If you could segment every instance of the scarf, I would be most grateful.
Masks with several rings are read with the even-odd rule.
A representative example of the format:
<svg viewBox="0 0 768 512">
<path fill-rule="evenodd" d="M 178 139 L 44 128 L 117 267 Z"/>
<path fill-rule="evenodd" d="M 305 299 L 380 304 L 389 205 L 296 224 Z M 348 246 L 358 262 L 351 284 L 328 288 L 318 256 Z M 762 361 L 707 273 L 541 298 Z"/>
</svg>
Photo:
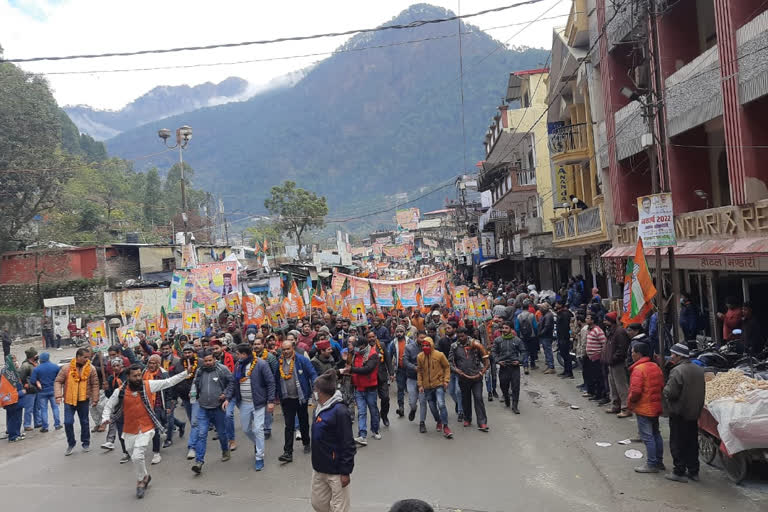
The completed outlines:
<svg viewBox="0 0 768 512">
<path fill-rule="evenodd" d="M 87 400 L 88 382 L 92 367 L 90 361 L 86 361 L 81 371 L 77 370 L 76 359 L 72 359 L 67 376 L 64 403 L 75 407 L 80 402 Z"/>
<path fill-rule="evenodd" d="M 235 367 L 234 380 L 238 382 L 245 376 L 245 370 L 252 361 L 253 363 L 253 357 L 251 354 L 246 360 L 237 362 Z"/>
<path fill-rule="evenodd" d="M 158 418 L 154 411 L 154 407 L 150 405 L 149 398 L 147 395 L 147 386 L 143 379 L 141 382 L 140 394 L 142 403 L 151 420 L 152 420 L 156 430 L 162 437 L 166 432 L 162 422 Z M 111 416 L 111 422 L 115 423 L 123 418 L 123 404 L 126 390 L 131 390 L 128 380 L 121 386 L 118 397 L 118 402 Z"/>
</svg>

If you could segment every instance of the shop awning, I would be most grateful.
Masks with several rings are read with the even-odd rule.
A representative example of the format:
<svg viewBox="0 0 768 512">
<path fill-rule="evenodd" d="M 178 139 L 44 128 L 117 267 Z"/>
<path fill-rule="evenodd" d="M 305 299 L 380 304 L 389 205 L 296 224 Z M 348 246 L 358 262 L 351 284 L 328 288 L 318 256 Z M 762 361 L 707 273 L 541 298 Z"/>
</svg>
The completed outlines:
<svg viewBox="0 0 768 512">
<path fill-rule="evenodd" d="M 748 238 L 750 239 L 733 239 L 690 241 L 679 242 L 675 249 L 675 257 L 693 257 L 711 255 L 768 255 L 768 239 Z M 615 246 L 602 254 L 602 258 L 621 258 L 633 256 L 635 252 L 635 245 Z M 653 249 L 645 249 L 645 256 L 651 256 L 655 253 Z M 668 251 L 665 247 L 661 251 L 662 255 L 666 255 Z"/>
</svg>

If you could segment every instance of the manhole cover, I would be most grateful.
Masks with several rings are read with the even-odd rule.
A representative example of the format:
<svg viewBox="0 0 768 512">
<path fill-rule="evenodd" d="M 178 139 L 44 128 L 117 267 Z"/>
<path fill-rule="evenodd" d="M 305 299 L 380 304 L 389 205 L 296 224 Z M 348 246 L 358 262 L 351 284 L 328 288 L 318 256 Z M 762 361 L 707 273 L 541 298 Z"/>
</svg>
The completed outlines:
<svg viewBox="0 0 768 512">
<path fill-rule="evenodd" d="M 212 490 L 202 489 L 189 489 L 184 491 L 185 492 L 195 495 L 202 495 L 221 496 L 224 494 L 221 492 Z"/>
</svg>

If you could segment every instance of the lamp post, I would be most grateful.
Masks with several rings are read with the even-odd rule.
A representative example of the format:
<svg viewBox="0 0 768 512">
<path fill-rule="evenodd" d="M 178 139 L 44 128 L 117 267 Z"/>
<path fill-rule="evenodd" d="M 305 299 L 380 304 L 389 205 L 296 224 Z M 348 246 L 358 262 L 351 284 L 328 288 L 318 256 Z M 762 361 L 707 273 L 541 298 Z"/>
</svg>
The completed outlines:
<svg viewBox="0 0 768 512">
<path fill-rule="evenodd" d="M 183 151 L 187 146 L 192 137 L 192 128 L 185 124 L 176 130 L 176 144 L 170 147 L 167 142 L 171 135 L 171 130 L 163 128 L 158 131 L 158 136 L 162 139 L 164 144 L 170 149 L 174 149 L 178 147 L 179 151 L 180 179 L 182 206 L 182 219 L 184 224 L 185 242 L 187 241 L 187 226 L 188 222 L 186 194 L 183 161 Z"/>
</svg>

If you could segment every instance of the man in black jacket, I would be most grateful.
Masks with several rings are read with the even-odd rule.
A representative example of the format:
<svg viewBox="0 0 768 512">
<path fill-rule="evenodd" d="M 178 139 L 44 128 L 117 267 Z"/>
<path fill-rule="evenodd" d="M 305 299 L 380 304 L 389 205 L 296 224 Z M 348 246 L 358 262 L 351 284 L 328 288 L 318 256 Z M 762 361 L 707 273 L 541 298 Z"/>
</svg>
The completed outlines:
<svg viewBox="0 0 768 512">
<path fill-rule="evenodd" d="M 552 350 L 552 344 L 554 336 L 555 316 L 548 303 L 544 302 L 539 305 L 542 314 L 539 324 L 539 340 L 544 352 L 545 362 L 547 369 L 542 372 L 545 374 L 553 374 L 556 372 L 554 364 L 554 358 Z"/>
<path fill-rule="evenodd" d="M 629 389 L 629 383 L 625 363 L 630 343 L 630 339 L 626 330 L 618 324 L 618 316 L 616 312 L 609 312 L 605 317 L 605 321 L 607 337 L 605 351 L 611 402 L 611 407 L 606 410 L 607 413 L 618 413 L 618 417 L 622 418 L 632 416 L 628 409 L 627 401 Z"/>
<path fill-rule="evenodd" d="M 335 372 L 330 371 L 318 376 L 314 384 L 318 404 L 312 424 L 312 459 L 313 473 L 311 493 L 311 502 L 315 511 L 328 511 L 341 512 L 350 510 L 350 497 L 349 492 L 350 476 L 354 467 L 354 458 L 356 451 L 349 411 L 343 402 L 341 392 L 337 390 Z"/>
<path fill-rule="evenodd" d="M 388 427 L 389 426 L 388 413 L 390 408 L 389 387 L 390 382 L 393 380 L 395 375 L 391 357 L 387 346 L 377 338 L 376 332 L 372 330 L 367 332 L 366 339 L 369 345 L 376 348 L 377 353 L 379 356 L 380 363 L 378 366 L 378 395 L 380 402 L 380 417 L 383 424 Z"/>
<path fill-rule="evenodd" d="M 510 407 L 510 384 L 511 386 L 511 401 L 512 411 L 516 414 L 520 414 L 518 409 L 520 386 L 520 364 L 525 353 L 525 345 L 515 334 L 511 322 L 505 322 L 502 326 L 502 335 L 495 340 L 493 346 L 493 356 L 497 364 L 499 364 L 499 376 L 500 384 L 506 407 Z"/>
<path fill-rule="evenodd" d="M 557 312 L 556 321 L 558 351 L 563 361 L 564 370 L 559 376 L 563 378 L 574 378 L 572 367 L 573 363 L 570 352 L 572 347 L 570 333 L 570 323 L 573 315 L 563 302 L 556 302 L 555 307 Z"/>
</svg>

